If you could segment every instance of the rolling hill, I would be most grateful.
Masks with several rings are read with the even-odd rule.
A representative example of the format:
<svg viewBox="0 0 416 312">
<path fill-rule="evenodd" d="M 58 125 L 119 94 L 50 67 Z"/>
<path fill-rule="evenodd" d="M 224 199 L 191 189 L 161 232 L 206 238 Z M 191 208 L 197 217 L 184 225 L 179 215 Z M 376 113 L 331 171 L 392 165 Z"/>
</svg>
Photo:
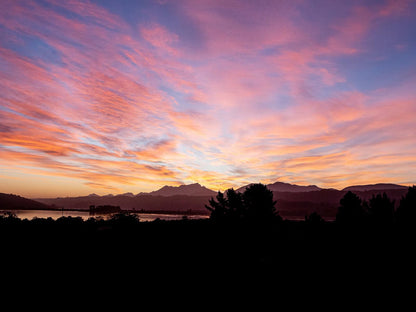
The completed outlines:
<svg viewBox="0 0 416 312">
<path fill-rule="evenodd" d="M 52 208 L 48 205 L 34 200 L 29 199 L 16 195 L 10 194 L 0 193 L 0 210 L 40 210 L 50 209 Z"/>
</svg>

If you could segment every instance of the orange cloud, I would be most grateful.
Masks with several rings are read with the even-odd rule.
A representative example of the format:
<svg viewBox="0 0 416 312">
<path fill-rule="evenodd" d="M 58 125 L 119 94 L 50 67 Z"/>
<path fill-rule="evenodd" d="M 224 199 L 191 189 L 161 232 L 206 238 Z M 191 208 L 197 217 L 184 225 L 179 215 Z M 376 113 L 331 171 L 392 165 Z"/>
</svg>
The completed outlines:
<svg viewBox="0 0 416 312">
<path fill-rule="evenodd" d="M 381 3 L 327 4 L 318 10 L 306 2 L 277 2 L 266 5 L 237 1 L 218 2 L 192 1 L 173 3 L 172 19 L 168 24 L 149 7 L 147 19 L 133 22 L 100 5 L 88 1 L 9 1 L 0 3 L 0 26 L 4 35 L 0 40 L 0 84 L 2 88 L 0 107 L 0 158 L 3 164 L 22 172 L 75 179 L 85 186 L 102 188 L 151 187 L 170 183 L 195 182 L 217 189 L 258 181 L 272 182 L 279 177 L 308 184 L 340 185 L 364 180 L 375 181 L 385 175 L 392 181 L 409 181 L 413 179 L 404 167 L 413 169 L 414 149 L 415 100 L 413 72 L 398 69 L 397 84 L 384 85 L 382 79 L 373 86 L 360 87 L 360 82 L 351 81 L 349 66 L 361 66 L 374 50 L 370 45 L 373 33 L 391 19 L 412 17 L 411 5 L 405 1 L 388 1 Z M 402 56 L 413 48 L 403 37 L 399 43 L 407 47 Z M 334 9 L 334 14 L 325 14 L 327 5 Z M 392 42 L 395 52 L 399 42 Z"/>
</svg>

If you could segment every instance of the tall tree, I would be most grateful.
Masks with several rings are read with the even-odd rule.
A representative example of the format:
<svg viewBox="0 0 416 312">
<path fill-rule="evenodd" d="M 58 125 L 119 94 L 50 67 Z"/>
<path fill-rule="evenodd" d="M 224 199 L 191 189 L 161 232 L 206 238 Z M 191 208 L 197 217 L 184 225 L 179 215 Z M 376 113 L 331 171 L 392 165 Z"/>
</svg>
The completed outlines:
<svg viewBox="0 0 416 312">
<path fill-rule="evenodd" d="M 385 192 L 382 196 L 381 194 L 373 195 L 369 202 L 369 215 L 372 221 L 378 224 L 387 224 L 392 222 L 394 217 L 394 201 L 390 200 L 390 199 Z"/>
<path fill-rule="evenodd" d="M 211 213 L 210 217 L 212 220 L 219 221 L 226 219 L 229 214 L 228 210 L 229 210 L 227 201 L 223 193 L 219 191 L 217 195 L 216 196 L 216 200 L 212 197 L 209 201 L 209 205 L 205 205 L 205 206 Z"/>
<path fill-rule="evenodd" d="M 366 215 L 366 213 L 362 205 L 362 200 L 354 193 L 348 191 L 340 201 L 340 205 L 336 217 L 336 221 L 342 223 L 349 224 L 353 224 L 358 223 L 363 221 Z"/>
<path fill-rule="evenodd" d="M 268 221 L 276 219 L 278 217 L 275 206 L 277 202 L 273 200 L 273 192 L 267 188 L 264 184 L 259 183 L 257 184 L 253 184 L 247 187 L 243 195 L 244 204 L 248 218 L 255 221 Z"/>
<path fill-rule="evenodd" d="M 414 223 L 416 219 L 416 186 L 411 186 L 413 187 L 409 187 L 408 191 L 404 197 L 400 200 L 400 204 L 396 212 L 396 216 L 398 221 L 402 223 Z"/>
</svg>

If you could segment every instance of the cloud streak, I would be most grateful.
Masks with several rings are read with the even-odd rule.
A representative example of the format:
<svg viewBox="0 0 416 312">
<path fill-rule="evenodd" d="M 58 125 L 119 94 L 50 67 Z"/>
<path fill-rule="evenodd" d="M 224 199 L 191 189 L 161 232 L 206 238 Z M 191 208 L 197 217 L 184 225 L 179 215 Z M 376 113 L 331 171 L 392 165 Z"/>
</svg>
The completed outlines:
<svg viewBox="0 0 416 312">
<path fill-rule="evenodd" d="M 276 180 L 339 187 L 366 180 L 374 182 L 416 183 L 410 172 L 414 172 L 416 111 L 415 72 L 408 69 L 416 64 L 411 30 L 416 12 L 414 3 L 403 1 L 333 3 L 325 5 L 319 2 L 313 7 L 306 1 L 226 1 L 187 1 L 153 5 L 133 3 L 130 9 L 142 18 L 136 18 L 98 3 L 74 0 L 65 2 L 49 1 L 3 1 L 0 5 L 0 150 L 1 168 L 10 168 L 22 174 L 68 178 L 89 190 L 96 189 L 140 192 L 171 184 L 199 182 L 217 190 L 257 181 L 272 182 Z M 378 47 L 387 28 L 401 35 L 390 39 L 381 59 Z M 399 81 L 386 87 L 384 76 L 378 77 L 378 62 Z M 361 79 L 358 72 L 375 78 L 372 82 Z M 62 194 L 62 189 L 55 189 L 56 195 Z M 0 180 L 8 181 L 3 173 Z"/>
</svg>

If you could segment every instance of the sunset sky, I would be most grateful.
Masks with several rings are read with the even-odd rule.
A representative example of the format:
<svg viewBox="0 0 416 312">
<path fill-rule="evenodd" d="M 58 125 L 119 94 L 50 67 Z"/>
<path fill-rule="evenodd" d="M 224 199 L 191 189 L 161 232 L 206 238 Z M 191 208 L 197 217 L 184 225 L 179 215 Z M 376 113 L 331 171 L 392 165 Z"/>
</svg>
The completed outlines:
<svg viewBox="0 0 416 312">
<path fill-rule="evenodd" d="M 94 1 L 62 0 L 0 0 L 0 192 L 32 197 L 46 197 L 150 191 L 168 185 L 199 183 L 214 190 L 237 187 L 253 182 L 271 183 L 276 181 L 341 189 L 349 185 L 385 182 L 408 185 L 416 184 L 416 1 L 345 1 L 341 0 L 235 1 L 164 0 L 154 1 L 100 0 Z"/>
</svg>

